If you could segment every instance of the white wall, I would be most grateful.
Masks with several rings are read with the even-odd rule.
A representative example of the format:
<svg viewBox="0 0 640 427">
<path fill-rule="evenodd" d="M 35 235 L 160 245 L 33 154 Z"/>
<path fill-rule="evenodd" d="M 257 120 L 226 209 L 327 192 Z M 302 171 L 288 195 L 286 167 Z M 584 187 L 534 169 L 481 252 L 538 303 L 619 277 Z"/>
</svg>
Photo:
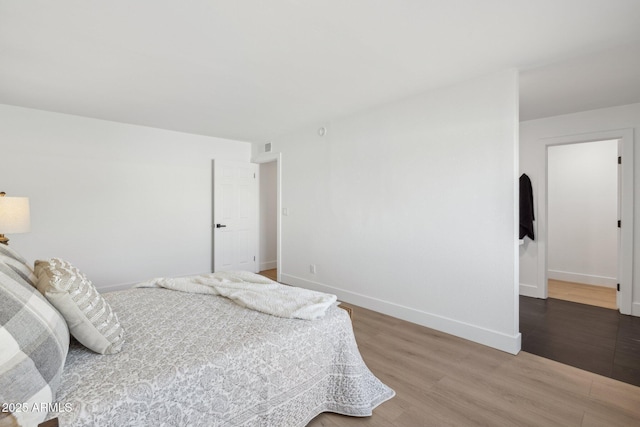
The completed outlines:
<svg viewBox="0 0 640 427">
<path fill-rule="evenodd" d="M 512 70 L 428 93 L 330 122 L 310 126 L 295 133 L 272 140 L 273 151 L 282 153 L 282 205 L 290 214 L 282 217 L 282 280 L 287 283 L 335 293 L 343 300 L 515 353 L 521 348 L 518 321 L 516 196 L 517 192 L 517 74 Z M 326 136 L 320 136 L 317 131 L 321 125 L 327 128 Z M 310 272 L 310 264 L 318 266 L 315 274 Z M 256 158 L 262 146 L 254 145 Z"/>
<path fill-rule="evenodd" d="M 600 134 L 615 135 L 624 133 L 631 134 L 632 139 L 640 133 L 640 103 L 624 106 L 602 109 L 529 121 L 520 123 L 520 171 L 529 175 L 532 181 L 536 214 L 537 239 L 532 242 L 525 238 L 525 245 L 520 248 L 520 286 L 522 294 L 541 298 L 547 296 L 543 294 L 544 270 L 538 267 L 543 265 L 542 259 L 538 255 L 542 253 L 546 244 L 546 233 L 540 223 L 543 212 L 538 210 L 546 191 L 544 187 L 546 147 L 550 140 L 590 138 L 591 134 Z M 630 292 L 632 300 L 632 314 L 640 316 L 640 278 L 635 274 Z M 636 149 L 634 153 L 634 180 L 635 194 L 640 188 L 640 150 Z M 634 197 L 633 218 L 635 224 L 640 224 L 640 197 Z M 640 227 L 635 226 L 634 231 L 632 251 L 638 253 L 640 241 Z M 640 259 L 636 256 L 632 261 L 634 271 L 640 271 Z"/>
<path fill-rule="evenodd" d="M 29 196 L 31 205 L 32 227 L 31 233 L 10 235 L 11 245 L 30 260 L 57 256 L 67 259 L 87 274 L 97 287 L 104 290 L 158 276 L 175 276 L 206 272 L 211 270 L 211 159 L 218 158 L 249 161 L 251 146 L 247 143 L 9 106 L 0 105 L 0 146 L 2 157 L 0 172 L 0 190 L 16 196 Z"/>
<path fill-rule="evenodd" d="M 277 268 L 277 166 L 277 162 L 260 163 L 260 235 L 259 237 L 260 245 L 259 249 L 260 271 Z"/>
<path fill-rule="evenodd" d="M 618 181 L 618 140 L 612 140 L 554 146 L 548 147 L 548 278 L 616 288 L 617 278 L 617 257 Z"/>
</svg>

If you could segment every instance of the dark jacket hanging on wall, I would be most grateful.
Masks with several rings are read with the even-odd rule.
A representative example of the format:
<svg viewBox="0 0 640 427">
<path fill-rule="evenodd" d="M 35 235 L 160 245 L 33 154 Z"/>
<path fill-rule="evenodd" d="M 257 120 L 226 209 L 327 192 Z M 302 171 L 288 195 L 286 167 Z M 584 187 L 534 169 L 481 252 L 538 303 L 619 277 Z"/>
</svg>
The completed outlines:
<svg viewBox="0 0 640 427">
<path fill-rule="evenodd" d="M 530 237 L 530 239 L 534 240 L 534 233 L 533 222 L 535 219 L 534 215 L 532 186 L 530 178 L 526 174 L 522 174 L 519 179 L 520 196 L 519 205 L 519 220 L 520 224 L 519 229 L 519 238 L 522 239 L 526 236 Z"/>
</svg>

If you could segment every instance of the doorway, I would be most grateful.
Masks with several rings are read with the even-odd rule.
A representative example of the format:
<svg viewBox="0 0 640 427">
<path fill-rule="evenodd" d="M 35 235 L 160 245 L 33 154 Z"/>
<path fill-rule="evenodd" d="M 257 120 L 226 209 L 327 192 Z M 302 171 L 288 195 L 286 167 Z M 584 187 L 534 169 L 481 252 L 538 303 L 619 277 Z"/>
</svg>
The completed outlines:
<svg viewBox="0 0 640 427">
<path fill-rule="evenodd" d="M 259 240 L 258 263 L 261 274 L 276 281 L 281 281 L 282 265 L 282 223 L 281 219 L 282 207 L 281 181 L 282 171 L 282 153 L 262 153 L 251 161 L 259 165 L 260 170 L 259 197 Z"/>
<path fill-rule="evenodd" d="M 538 245 L 538 283 L 537 287 L 540 292 L 537 297 L 546 299 L 548 295 L 547 279 L 548 275 L 549 251 L 547 242 L 549 238 L 548 215 L 549 189 L 547 152 L 555 146 L 611 140 L 618 140 L 618 154 L 620 158 L 619 171 L 619 217 L 621 226 L 618 230 L 618 259 L 616 293 L 617 306 L 621 314 L 632 314 L 633 240 L 633 214 L 634 192 L 633 180 L 634 158 L 633 129 L 628 129 L 597 132 L 586 134 L 564 136 L 544 139 L 545 161 L 544 185 L 539 196 L 539 210 L 541 214 L 538 223 L 538 234 L 540 238 Z"/>
<path fill-rule="evenodd" d="M 260 164 L 259 207 L 259 255 L 260 261 L 259 268 L 260 274 L 277 281 L 277 173 L 277 161 L 273 161 Z"/>
<path fill-rule="evenodd" d="M 547 150 L 547 195 L 548 241 L 547 284 L 549 297 L 617 310 L 616 292 L 618 271 L 619 234 L 617 226 L 619 215 L 619 169 L 617 164 L 619 139 L 585 142 L 549 146 Z"/>
<path fill-rule="evenodd" d="M 543 357 L 640 386 L 640 366 L 636 348 L 639 317 L 633 317 L 628 315 L 640 316 L 639 310 L 633 311 L 633 214 L 634 192 L 633 172 L 634 166 L 634 129 L 619 129 L 614 130 L 545 138 L 541 139 L 538 153 L 544 168 L 539 175 L 543 182 L 538 186 L 537 249 L 536 281 L 529 291 L 529 296 L 520 296 L 520 331 L 522 335 L 522 350 Z M 556 146 L 600 141 L 619 140 L 618 154 L 622 158 L 619 167 L 619 219 L 621 223 L 619 234 L 617 279 L 620 285 L 616 293 L 616 305 L 619 311 L 565 301 L 548 297 L 549 208 L 548 152 Z"/>
</svg>

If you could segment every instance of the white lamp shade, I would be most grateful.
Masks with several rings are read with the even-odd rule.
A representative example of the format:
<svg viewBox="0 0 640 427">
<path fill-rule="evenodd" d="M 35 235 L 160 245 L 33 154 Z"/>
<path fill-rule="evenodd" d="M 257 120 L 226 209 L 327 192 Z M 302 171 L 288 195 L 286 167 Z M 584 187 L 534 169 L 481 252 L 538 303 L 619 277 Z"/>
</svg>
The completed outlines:
<svg viewBox="0 0 640 427">
<path fill-rule="evenodd" d="M 30 216 L 29 199 L 26 197 L 0 197 L 0 234 L 18 233 L 22 233 L 30 231 Z"/>
</svg>

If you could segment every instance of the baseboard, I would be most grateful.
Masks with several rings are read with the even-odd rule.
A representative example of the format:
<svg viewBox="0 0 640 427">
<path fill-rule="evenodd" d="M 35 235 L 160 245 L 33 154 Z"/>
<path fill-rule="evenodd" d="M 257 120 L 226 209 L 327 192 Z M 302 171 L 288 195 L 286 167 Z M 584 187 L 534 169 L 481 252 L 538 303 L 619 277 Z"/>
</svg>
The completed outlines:
<svg viewBox="0 0 640 427">
<path fill-rule="evenodd" d="M 99 292 L 100 293 L 106 293 L 130 289 L 136 284 L 134 283 L 129 283 L 127 284 L 110 285 L 108 286 L 96 287 L 96 288 Z"/>
<path fill-rule="evenodd" d="M 640 317 L 640 303 L 636 302 L 635 301 L 632 305 L 631 310 L 631 315 L 633 316 Z"/>
<path fill-rule="evenodd" d="M 541 293 L 537 286 L 521 283 L 519 285 L 519 294 L 522 296 L 537 298 L 542 298 Z"/>
<path fill-rule="evenodd" d="M 261 262 L 260 265 L 260 271 L 275 269 L 277 268 L 277 261 L 275 260 L 273 261 Z"/>
<path fill-rule="evenodd" d="M 281 274 L 281 281 L 287 284 L 337 295 L 339 300 L 417 324 L 453 335 L 491 347 L 516 355 L 521 349 L 521 333 L 512 336 L 496 331 L 415 309 L 342 289 L 337 288 L 317 282 L 311 281 L 288 274 Z"/>
<path fill-rule="evenodd" d="M 548 270 L 548 278 L 551 279 L 572 282 L 585 284 L 599 286 L 615 288 L 617 286 L 617 282 L 616 278 L 601 276 L 584 274 L 572 272 L 553 270 Z"/>
</svg>

